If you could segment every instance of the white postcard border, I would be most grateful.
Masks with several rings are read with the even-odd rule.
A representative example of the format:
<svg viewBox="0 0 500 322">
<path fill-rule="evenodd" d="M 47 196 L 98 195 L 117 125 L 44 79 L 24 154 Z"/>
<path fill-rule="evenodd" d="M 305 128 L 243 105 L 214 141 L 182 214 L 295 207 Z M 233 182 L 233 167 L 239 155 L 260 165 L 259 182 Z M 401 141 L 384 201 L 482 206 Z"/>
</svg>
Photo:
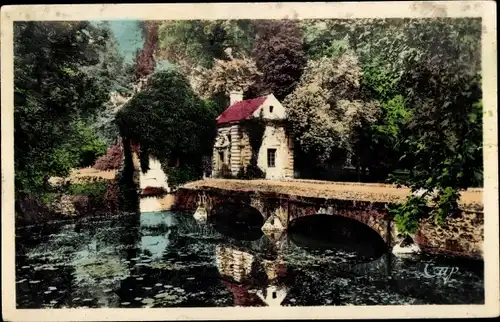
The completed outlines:
<svg viewBox="0 0 500 322">
<path fill-rule="evenodd" d="M 2 312 L 5 320 L 26 321 L 63 321 L 67 320 L 92 321 L 157 320 L 189 320 L 267 319 L 368 318 L 372 319 L 398 317 L 475 317 L 498 316 L 500 312 L 499 261 L 498 157 L 497 102 L 496 2 L 491 1 L 416 1 L 410 2 L 287 3 L 250 3 L 156 4 L 52 5 L 4 6 L 1 12 L 1 97 L 2 213 Z M 111 20 L 228 19 L 276 19 L 285 18 L 308 19 L 337 18 L 392 18 L 472 17 L 482 17 L 483 24 L 482 43 L 483 99 L 485 111 L 483 127 L 484 143 L 484 219 L 485 305 L 433 305 L 294 307 L 270 308 L 198 308 L 102 309 L 15 309 L 14 205 L 13 108 L 13 22 L 24 20 Z"/>
</svg>

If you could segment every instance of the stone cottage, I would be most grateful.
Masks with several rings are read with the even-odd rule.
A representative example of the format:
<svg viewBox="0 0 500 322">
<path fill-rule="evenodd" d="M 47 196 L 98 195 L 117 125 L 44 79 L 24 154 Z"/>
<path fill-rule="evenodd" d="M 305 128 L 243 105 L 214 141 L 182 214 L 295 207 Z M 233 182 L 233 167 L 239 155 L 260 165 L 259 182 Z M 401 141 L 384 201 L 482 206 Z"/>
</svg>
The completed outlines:
<svg viewBox="0 0 500 322">
<path fill-rule="evenodd" d="M 236 177 L 239 171 L 249 165 L 252 155 L 252 149 L 249 139 L 249 135 L 242 122 L 251 118 L 262 116 L 265 123 L 265 129 L 262 139 L 262 143 L 257 155 L 257 164 L 261 170 L 265 172 L 266 179 L 276 179 L 293 178 L 293 142 L 287 133 L 285 123 L 285 108 L 272 94 L 256 98 L 244 100 L 242 92 L 231 92 L 230 97 L 230 105 L 217 119 L 217 125 L 218 131 L 213 150 L 212 165 L 212 177 L 220 177 L 224 170 L 229 171 L 232 176 Z"/>
</svg>

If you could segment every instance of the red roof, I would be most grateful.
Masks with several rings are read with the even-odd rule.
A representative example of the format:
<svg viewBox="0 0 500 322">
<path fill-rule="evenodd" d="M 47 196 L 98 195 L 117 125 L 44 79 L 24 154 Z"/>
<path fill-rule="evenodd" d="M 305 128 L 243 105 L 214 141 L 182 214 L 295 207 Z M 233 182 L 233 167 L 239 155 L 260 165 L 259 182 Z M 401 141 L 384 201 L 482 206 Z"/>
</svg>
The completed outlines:
<svg viewBox="0 0 500 322">
<path fill-rule="evenodd" d="M 217 119 L 217 124 L 221 124 L 240 121 L 246 119 L 250 118 L 251 115 L 263 104 L 267 97 L 263 96 L 257 98 L 240 101 L 233 104 L 228 107 Z"/>
</svg>

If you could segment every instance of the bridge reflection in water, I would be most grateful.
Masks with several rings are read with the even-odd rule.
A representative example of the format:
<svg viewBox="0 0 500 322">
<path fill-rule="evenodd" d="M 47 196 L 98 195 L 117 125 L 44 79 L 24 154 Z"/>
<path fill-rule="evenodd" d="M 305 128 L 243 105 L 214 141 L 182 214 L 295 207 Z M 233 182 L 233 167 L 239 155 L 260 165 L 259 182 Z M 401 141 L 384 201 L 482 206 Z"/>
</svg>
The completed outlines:
<svg viewBox="0 0 500 322">
<path fill-rule="evenodd" d="M 218 244 L 215 251 L 216 265 L 224 285 L 232 292 L 235 306 L 285 306 L 287 294 L 296 282 L 294 277 L 301 272 L 301 266 L 305 267 L 310 266 L 312 261 L 323 270 L 329 271 L 328 278 L 335 278 L 335 274 L 350 274 L 385 278 L 391 274 L 391 255 L 380 236 L 363 225 L 343 217 L 325 216 L 318 215 L 300 219 L 297 223 L 291 224 L 288 232 L 278 231 L 264 233 L 260 228 L 262 224 L 256 214 L 248 210 L 233 216 L 217 215 L 210 217 L 207 224 L 228 238 Z M 255 216 L 250 221 L 246 216 Z M 226 210 L 234 208 L 230 205 Z M 245 226 L 245 222 L 251 223 Z"/>
<path fill-rule="evenodd" d="M 263 233 L 259 228 L 245 227 L 242 215 L 236 224 L 227 218 L 211 216 L 209 222 L 198 222 L 193 214 L 168 212 L 149 212 L 136 216 L 132 214 L 71 223 L 61 223 L 45 228 L 16 231 L 16 295 L 19 308 L 110 307 L 181 307 L 280 306 L 431 304 L 484 304 L 484 273 L 482 263 L 470 262 L 421 255 L 409 258 L 392 257 L 369 232 L 351 222 L 337 220 L 333 215 L 315 222 L 305 221 L 288 223 L 288 232 Z M 455 266 L 459 269 L 448 282 L 440 278 L 430 278 L 425 273 L 427 269 Z M 321 215 L 312 215 L 307 218 L 321 218 Z"/>
</svg>

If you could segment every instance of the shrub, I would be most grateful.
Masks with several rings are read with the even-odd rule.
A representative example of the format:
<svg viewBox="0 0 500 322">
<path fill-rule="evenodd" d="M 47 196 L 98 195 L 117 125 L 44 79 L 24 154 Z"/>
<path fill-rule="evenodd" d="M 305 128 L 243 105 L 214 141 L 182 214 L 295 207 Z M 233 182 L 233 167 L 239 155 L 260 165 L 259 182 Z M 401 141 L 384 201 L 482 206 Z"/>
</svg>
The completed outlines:
<svg viewBox="0 0 500 322">
<path fill-rule="evenodd" d="M 247 170 L 243 167 L 240 167 L 240 168 L 237 174 L 236 178 L 239 179 L 247 179 L 246 175 L 246 171 L 244 170 Z"/>
<path fill-rule="evenodd" d="M 15 199 L 15 226 L 24 225 L 45 222 L 49 220 L 55 219 L 59 217 L 56 213 L 52 210 L 43 202 L 36 198 L 32 196 L 25 196 Z"/>
<path fill-rule="evenodd" d="M 257 165 L 257 161 L 255 156 L 252 156 L 252 158 L 249 165 L 245 168 L 240 168 L 239 173 L 238 171 L 237 178 L 240 179 L 244 179 L 248 180 L 255 179 L 261 179 L 265 178 L 265 172 Z"/>
<path fill-rule="evenodd" d="M 73 202 L 75 209 L 79 215 L 83 215 L 88 213 L 90 210 L 90 206 L 91 202 L 89 197 L 85 195 L 77 195 L 73 197 Z"/>
<path fill-rule="evenodd" d="M 179 167 L 168 167 L 164 170 L 168 178 L 168 183 L 170 187 L 175 188 L 187 182 L 197 180 L 201 178 L 201 174 L 193 167 L 188 165 L 184 165 Z"/>
<path fill-rule="evenodd" d="M 115 144 L 107 149 L 106 154 L 97 159 L 93 167 L 98 170 L 104 171 L 113 170 L 119 169 L 123 163 L 123 149 L 121 144 Z"/>
<path fill-rule="evenodd" d="M 96 138 L 96 139 L 82 147 L 80 153 L 78 167 L 87 167 L 91 166 L 95 163 L 97 158 L 104 156 L 106 152 L 106 144 L 102 141 Z"/>
<path fill-rule="evenodd" d="M 266 176 L 264 171 L 259 167 L 255 164 L 251 164 L 247 166 L 246 171 L 246 175 L 247 179 L 262 179 Z"/>
<path fill-rule="evenodd" d="M 414 234 L 418 231 L 420 218 L 421 218 L 425 215 L 427 211 L 427 207 L 426 198 L 421 196 L 416 196 L 412 195 L 408 197 L 406 203 L 400 205 L 392 206 L 389 210 L 389 214 L 394 218 L 395 222 L 397 228 L 399 233 L 403 235 L 410 235 Z"/>
<path fill-rule="evenodd" d="M 104 181 L 94 181 L 96 182 L 80 183 L 74 184 L 70 184 L 68 188 L 68 193 L 71 195 L 84 195 L 94 199 L 103 199 L 107 189 L 108 184 Z"/>
</svg>

